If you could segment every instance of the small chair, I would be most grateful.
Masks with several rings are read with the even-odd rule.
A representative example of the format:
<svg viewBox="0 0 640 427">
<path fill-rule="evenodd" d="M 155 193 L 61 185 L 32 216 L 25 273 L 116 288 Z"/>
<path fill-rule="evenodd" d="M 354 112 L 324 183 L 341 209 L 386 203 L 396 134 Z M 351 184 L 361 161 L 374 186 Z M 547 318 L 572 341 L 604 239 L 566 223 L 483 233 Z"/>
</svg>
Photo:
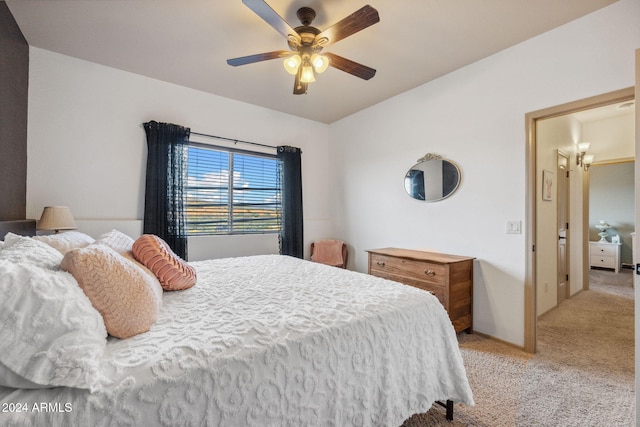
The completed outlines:
<svg viewBox="0 0 640 427">
<path fill-rule="evenodd" d="M 346 243 L 340 240 L 321 240 L 311 243 L 310 248 L 312 261 L 345 269 L 346 269 L 348 252 Z"/>
</svg>

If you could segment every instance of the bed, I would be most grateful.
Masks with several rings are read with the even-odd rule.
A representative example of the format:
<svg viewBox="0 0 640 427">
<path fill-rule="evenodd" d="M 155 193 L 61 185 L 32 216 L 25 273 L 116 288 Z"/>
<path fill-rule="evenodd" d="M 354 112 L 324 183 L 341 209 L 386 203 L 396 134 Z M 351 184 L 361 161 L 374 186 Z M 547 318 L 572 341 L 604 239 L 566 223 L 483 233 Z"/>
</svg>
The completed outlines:
<svg viewBox="0 0 640 427">
<path fill-rule="evenodd" d="M 157 318 L 148 331 L 122 340 L 106 334 L 100 325 L 80 319 L 81 326 L 91 334 L 98 330 L 98 339 L 86 338 L 86 366 L 66 363 L 64 369 L 49 385 L 39 382 L 23 387 L 0 387 L 0 425 L 113 426 L 397 426 L 413 414 L 428 411 L 435 402 L 447 402 L 450 411 L 454 402 L 474 405 L 453 326 L 441 304 L 428 292 L 364 274 L 279 255 L 266 255 L 195 262 L 189 264 L 197 274 L 197 284 L 184 290 L 164 292 Z M 0 289 L 8 293 L 3 268 L 11 269 L 21 262 L 4 253 L 9 249 L 0 247 Z M 29 284 L 36 287 L 49 276 L 70 278 L 56 264 L 38 268 L 39 276 Z M 57 322 L 66 315 L 62 310 L 47 322 Z M 3 329 L 7 330 L 8 314 L 0 314 Z M 0 224 L 0 233 L 19 229 Z M 22 335 L 37 334 L 27 325 Z M 67 377 L 77 377 L 79 382 L 67 384 Z M 64 292 L 78 291 L 66 283 Z M 73 313 L 79 313 L 92 310 L 84 306 Z M 23 361 L 37 355 L 22 354 Z M 48 331 L 58 326 L 39 327 Z"/>
</svg>

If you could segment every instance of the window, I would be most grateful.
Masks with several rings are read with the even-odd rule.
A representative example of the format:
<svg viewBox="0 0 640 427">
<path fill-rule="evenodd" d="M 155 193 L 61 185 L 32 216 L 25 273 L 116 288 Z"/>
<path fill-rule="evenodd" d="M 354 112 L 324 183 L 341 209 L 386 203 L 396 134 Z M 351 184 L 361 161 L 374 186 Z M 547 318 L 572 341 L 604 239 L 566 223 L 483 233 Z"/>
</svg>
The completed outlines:
<svg viewBox="0 0 640 427">
<path fill-rule="evenodd" d="M 280 231 L 281 221 L 281 200 L 278 176 L 278 161 L 275 156 L 271 155 L 190 143 L 188 151 L 187 214 L 187 235 L 238 234 L 275 233 Z"/>
</svg>

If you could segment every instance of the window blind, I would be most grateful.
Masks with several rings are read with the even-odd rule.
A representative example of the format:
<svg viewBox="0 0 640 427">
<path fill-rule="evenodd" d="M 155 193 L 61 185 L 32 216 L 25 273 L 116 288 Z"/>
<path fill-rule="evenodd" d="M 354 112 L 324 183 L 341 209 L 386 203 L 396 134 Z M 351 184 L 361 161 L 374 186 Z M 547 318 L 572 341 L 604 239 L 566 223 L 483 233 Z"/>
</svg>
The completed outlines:
<svg viewBox="0 0 640 427">
<path fill-rule="evenodd" d="M 277 164 L 278 160 L 272 155 L 235 150 L 190 143 L 188 155 L 187 213 L 187 230 L 189 235 L 276 233 L 280 231 L 281 221 L 281 200 Z"/>
</svg>

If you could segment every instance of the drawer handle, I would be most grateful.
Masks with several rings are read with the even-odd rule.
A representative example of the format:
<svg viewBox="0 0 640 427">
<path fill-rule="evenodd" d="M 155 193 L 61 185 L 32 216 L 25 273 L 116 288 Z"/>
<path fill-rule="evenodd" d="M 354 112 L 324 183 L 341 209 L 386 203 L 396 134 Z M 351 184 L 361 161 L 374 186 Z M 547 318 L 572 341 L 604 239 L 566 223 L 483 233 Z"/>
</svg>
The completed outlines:
<svg viewBox="0 0 640 427">
<path fill-rule="evenodd" d="M 376 264 L 381 267 L 384 267 L 385 266 L 385 262 L 379 261 L 377 261 Z"/>
<path fill-rule="evenodd" d="M 436 274 L 437 273 L 433 270 L 426 270 L 425 273 L 427 276 L 435 276 Z"/>
</svg>

